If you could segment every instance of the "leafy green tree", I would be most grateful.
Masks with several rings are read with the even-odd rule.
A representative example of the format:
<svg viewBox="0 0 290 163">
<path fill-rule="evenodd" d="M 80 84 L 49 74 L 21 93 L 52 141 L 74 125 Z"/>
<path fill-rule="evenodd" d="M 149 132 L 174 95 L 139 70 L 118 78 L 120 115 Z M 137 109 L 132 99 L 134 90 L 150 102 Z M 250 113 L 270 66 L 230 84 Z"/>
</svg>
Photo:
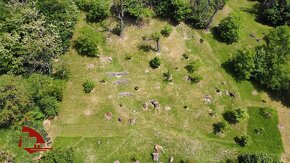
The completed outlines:
<svg viewBox="0 0 290 163">
<path fill-rule="evenodd" d="M 161 62 L 160 58 L 157 57 L 153 58 L 150 62 L 150 66 L 154 69 L 158 68 L 161 64 Z"/>
<path fill-rule="evenodd" d="M 168 25 L 166 25 L 161 31 L 160 33 L 165 37 L 169 37 L 173 29 L 172 26 Z"/>
<path fill-rule="evenodd" d="M 110 6 L 108 2 L 109 1 L 102 0 L 99 0 L 95 1 L 91 1 L 91 2 L 88 8 L 87 19 L 90 21 L 97 22 L 105 19 L 109 14 L 109 10 Z"/>
<path fill-rule="evenodd" d="M 51 24 L 57 27 L 57 30 L 60 36 L 61 41 L 60 46 L 61 44 L 63 49 L 65 52 L 70 45 L 70 40 L 72 36 L 73 32 L 74 26 L 76 23 L 77 17 L 79 13 L 78 9 L 73 0 L 41 0 L 37 1 L 37 7 L 40 11 L 42 13 L 46 16 L 46 22 L 47 24 Z"/>
<path fill-rule="evenodd" d="M 142 20 L 146 18 L 148 18 L 152 16 L 153 16 L 153 14 L 150 8 L 148 7 L 147 2 L 146 0 L 127 0 L 125 3 L 126 10 L 130 16 L 137 18 L 137 20 Z"/>
<path fill-rule="evenodd" d="M 265 38 L 266 44 L 259 46 L 255 48 L 255 52 L 239 52 L 237 56 L 233 59 L 233 63 L 234 69 L 236 73 L 241 74 L 241 77 L 247 79 L 251 78 L 255 80 L 264 85 L 272 90 L 289 90 L 290 86 L 290 68 L 289 64 L 290 60 L 290 32 L 289 27 L 285 26 L 281 26 L 271 30 L 269 34 Z"/>
<path fill-rule="evenodd" d="M 59 148 L 54 148 L 54 149 L 49 151 L 44 154 L 40 161 L 42 163 L 71 163 L 75 162 L 75 159 L 74 152 L 72 148 L 65 149 Z"/>
<path fill-rule="evenodd" d="M 199 60 L 196 60 L 192 62 L 186 66 L 185 65 L 185 69 L 189 72 L 188 73 L 192 74 L 196 71 L 197 71 L 200 66 L 200 64 L 201 64 Z"/>
<path fill-rule="evenodd" d="M 23 118 L 23 114 L 27 113 L 30 109 L 29 109 L 32 104 L 32 97 L 30 92 L 28 91 L 28 87 L 25 81 L 19 77 L 10 76 L 6 75 L 2 75 L 1 77 L 0 75 L 0 127 L 5 128 L 7 128 L 17 123 Z"/>
<path fill-rule="evenodd" d="M 236 42 L 240 39 L 241 35 L 242 24 L 242 20 L 241 13 L 239 12 L 232 12 L 227 18 L 223 19 L 219 25 L 216 29 L 215 34 L 220 40 L 229 44 Z"/>
<path fill-rule="evenodd" d="M 156 43 L 156 51 L 159 52 L 160 52 L 160 42 L 161 36 L 160 32 L 155 32 L 151 34 L 151 39 L 155 41 Z"/>
<path fill-rule="evenodd" d="M 225 131 L 227 127 L 227 123 L 223 121 L 224 122 L 218 122 L 213 124 L 213 132 L 216 134 L 220 133 L 224 133 L 224 131 Z"/>
<path fill-rule="evenodd" d="M 261 20 L 266 23 L 273 26 L 283 25 L 288 24 L 286 25 L 290 25 L 290 1 L 286 0 L 263 0 L 260 4 L 258 15 Z"/>
<path fill-rule="evenodd" d="M 56 116 L 57 116 L 57 115 L 59 111 L 59 103 L 57 99 L 55 98 L 57 97 L 49 96 L 45 96 L 43 97 L 39 100 L 39 104 L 42 111 L 47 118 L 52 118 Z"/>
<path fill-rule="evenodd" d="M 262 153 L 246 153 L 238 155 L 237 160 L 238 158 L 238 163 L 280 163 L 280 160 L 279 160 L 272 156 L 268 154 Z"/>
<path fill-rule="evenodd" d="M 80 36 L 80 37 L 76 39 L 74 45 L 76 49 L 79 54 L 86 55 L 90 57 L 97 57 L 99 55 L 99 51 L 98 46 L 96 42 L 93 41 L 95 40 L 89 39 L 91 38 L 83 35 Z"/>
<path fill-rule="evenodd" d="M 249 79 L 252 75 L 252 74 L 255 69 L 255 63 L 254 59 L 255 55 L 254 51 L 247 49 L 243 49 L 245 50 L 239 50 L 236 57 L 232 61 L 234 65 L 234 71 L 239 72 L 238 75 L 240 78 Z"/>
<path fill-rule="evenodd" d="M 235 142 L 241 146 L 242 147 L 243 147 L 247 146 L 251 144 L 251 137 L 247 135 L 243 135 L 239 137 L 235 137 Z"/>
</svg>

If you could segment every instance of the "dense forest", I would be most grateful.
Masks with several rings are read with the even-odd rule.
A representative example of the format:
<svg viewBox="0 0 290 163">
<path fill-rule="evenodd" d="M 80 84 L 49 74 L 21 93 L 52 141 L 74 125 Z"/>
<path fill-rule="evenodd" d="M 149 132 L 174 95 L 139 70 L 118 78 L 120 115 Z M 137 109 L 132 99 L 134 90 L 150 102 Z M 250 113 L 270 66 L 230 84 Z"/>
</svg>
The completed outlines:
<svg viewBox="0 0 290 163">
<path fill-rule="evenodd" d="M 70 74 L 65 58 L 65 54 L 70 47 L 75 48 L 80 55 L 85 55 L 89 57 L 99 57 L 98 43 L 100 38 L 88 29 L 84 29 L 83 34 L 76 41 L 71 41 L 78 15 L 83 11 L 86 15 L 86 21 L 91 22 L 100 22 L 109 17 L 115 19 L 118 25 L 113 31 L 121 37 L 125 35 L 126 19 L 130 18 L 135 21 L 137 25 L 141 25 L 149 19 L 155 18 L 164 19 L 169 22 L 175 24 L 183 22 L 194 29 L 211 31 L 215 38 L 219 41 L 226 44 L 232 44 L 241 40 L 241 30 L 244 25 L 240 12 L 233 12 L 221 21 L 218 26 L 210 29 L 210 25 L 218 12 L 227 4 L 227 0 L 0 0 L 0 107 L 0 129 L 16 130 L 20 128 L 25 120 L 29 120 L 39 124 L 45 119 L 52 119 L 58 115 L 60 104 L 63 98 L 63 90 Z M 254 11 L 257 21 L 273 27 L 263 38 L 264 43 L 250 49 L 240 49 L 236 55 L 227 62 L 234 76 L 241 80 L 250 80 L 269 91 L 290 99 L 290 0 L 260 0 Z M 41 161 L 45 162 L 73 162 L 72 149 L 59 149 L 47 153 Z M 265 162 L 262 160 L 274 160 L 265 155 L 244 154 L 237 157 L 239 162 Z M 151 35 L 144 39 L 155 41 L 159 52 L 160 38 L 170 34 L 172 27 L 167 27 L 162 31 Z M 0 149 L 0 162 L 14 159 L 10 154 Z M 158 58 L 149 63 L 158 69 L 160 64 Z M 193 64 L 189 69 L 196 69 Z"/>
</svg>

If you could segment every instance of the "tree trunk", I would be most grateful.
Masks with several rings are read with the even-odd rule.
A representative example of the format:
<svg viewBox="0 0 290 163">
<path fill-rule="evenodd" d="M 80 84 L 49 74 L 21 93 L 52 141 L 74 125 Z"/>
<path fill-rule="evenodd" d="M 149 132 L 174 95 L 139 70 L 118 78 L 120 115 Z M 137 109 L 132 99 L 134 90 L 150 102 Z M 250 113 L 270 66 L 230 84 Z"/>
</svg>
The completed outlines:
<svg viewBox="0 0 290 163">
<path fill-rule="evenodd" d="M 160 41 L 158 40 L 156 41 L 157 49 L 158 54 L 160 51 Z"/>
<path fill-rule="evenodd" d="M 122 17 L 118 18 L 120 19 L 120 37 L 123 37 L 124 33 L 124 21 Z"/>
<path fill-rule="evenodd" d="M 213 20 L 214 16 L 217 14 L 218 10 L 219 9 L 215 9 L 215 10 L 207 24 L 206 28 L 205 29 L 207 32 L 209 29 L 210 25 Z"/>
</svg>

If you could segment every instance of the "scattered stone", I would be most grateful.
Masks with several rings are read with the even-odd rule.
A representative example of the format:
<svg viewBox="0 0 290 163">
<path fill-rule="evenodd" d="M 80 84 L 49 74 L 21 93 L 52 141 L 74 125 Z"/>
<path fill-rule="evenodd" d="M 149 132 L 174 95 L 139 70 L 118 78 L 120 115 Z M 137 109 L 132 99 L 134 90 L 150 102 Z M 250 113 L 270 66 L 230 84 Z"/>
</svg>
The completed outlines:
<svg viewBox="0 0 290 163">
<path fill-rule="evenodd" d="M 128 83 L 128 80 L 124 79 L 120 80 L 118 80 L 113 83 L 115 85 L 125 84 Z"/>
<path fill-rule="evenodd" d="M 105 84 L 106 82 L 104 79 L 100 81 L 100 83 Z"/>
<path fill-rule="evenodd" d="M 251 32 L 250 37 L 255 38 L 255 34 L 252 33 Z"/>
<path fill-rule="evenodd" d="M 153 161 L 159 161 L 159 153 L 152 153 L 153 157 Z"/>
<path fill-rule="evenodd" d="M 258 94 L 258 93 L 255 89 L 253 92 L 252 90 L 252 95 L 257 96 Z"/>
<path fill-rule="evenodd" d="M 137 86 L 133 88 L 137 91 L 139 90 L 139 87 Z"/>
<path fill-rule="evenodd" d="M 160 85 L 158 83 L 156 86 L 156 89 L 160 89 Z"/>
<path fill-rule="evenodd" d="M 233 98 L 237 96 L 236 93 L 232 92 L 229 92 L 229 96 Z"/>
<path fill-rule="evenodd" d="M 113 60 L 113 58 L 111 57 L 101 55 L 100 58 L 101 62 L 106 63 L 111 63 Z"/>
<path fill-rule="evenodd" d="M 169 163 L 173 163 L 174 159 L 174 157 L 170 157 L 169 162 Z"/>
<path fill-rule="evenodd" d="M 159 103 L 155 100 L 151 100 L 150 102 L 153 106 L 155 109 L 159 109 L 160 107 Z"/>
<path fill-rule="evenodd" d="M 106 112 L 105 115 L 105 117 L 107 120 L 111 120 L 113 115 L 112 116 L 112 112 Z"/>
<path fill-rule="evenodd" d="M 229 91 L 227 90 L 225 90 L 225 93 L 228 97 L 229 95 Z"/>
<path fill-rule="evenodd" d="M 130 118 L 128 121 L 131 125 L 135 124 L 135 120 L 136 121 L 133 117 L 133 119 Z"/>
<path fill-rule="evenodd" d="M 113 77 L 119 77 L 124 76 L 129 74 L 129 72 L 108 72 L 108 74 L 107 72 L 108 76 Z"/>
<path fill-rule="evenodd" d="M 165 106 L 165 110 L 170 111 L 171 109 L 171 107 L 167 106 Z"/>
<path fill-rule="evenodd" d="M 91 111 L 88 109 L 84 111 L 84 113 L 86 116 L 90 116 L 91 115 Z"/>
<path fill-rule="evenodd" d="M 149 69 L 147 69 L 146 68 L 145 73 L 149 73 Z"/>
<path fill-rule="evenodd" d="M 101 145 L 101 141 L 99 139 L 97 142 L 98 145 Z"/>
<path fill-rule="evenodd" d="M 222 93 L 220 89 L 216 88 L 216 92 L 218 95 L 222 95 Z"/>
<path fill-rule="evenodd" d="M 201 37 L 199 41 L 201 42 L 199 43 L 204 43 L 204 39 L 202 38 Z"/>
<path fill-rule="evenodd" d="M 160 145 L 156 144 L 154 147 L 155 152 L 157 152 L 158 153 L 163 151 L 163 147 Z"/>
<path fill-rule="evenodd" d="M 226 85 L 226 81 L 222 81 L 221 83 L 222 85 Z"/>
<path fill-rule="evenodd" d="M 114 163 L 120 163 L 120 161 L 119 160 L 115 160 Z"/>
<path fill-rule="evenodd" d="M 119 95 L 120 97 L 133 96 L 133 93 L 129 92 L 123 92 L 119 93 Z"/>
<path fill-rule="evenodd" d="M 213 100 L 212 96 L 208 95 L 207 94 L 204 98 L 205 103 L 209 104 L 213 102 Z"/>
<path fill-rule="evenodd" d="M 148 110 L 148 105 L 149 104 L 145 103 L 143 105 L 143 110 L 146 110 L 144 111 Z"/>
<path fill-rule="evenodd" d="M 94 64 L 88 64 L 87 67 L 89 69 L 93 69 L 94 68 Z"/>
</svg>

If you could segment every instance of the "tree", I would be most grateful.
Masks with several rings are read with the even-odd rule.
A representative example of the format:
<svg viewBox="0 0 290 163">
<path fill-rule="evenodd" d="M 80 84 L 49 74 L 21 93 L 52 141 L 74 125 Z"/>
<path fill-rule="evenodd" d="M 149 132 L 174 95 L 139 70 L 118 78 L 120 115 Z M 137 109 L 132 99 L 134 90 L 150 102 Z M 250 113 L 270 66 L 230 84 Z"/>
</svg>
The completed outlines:
<svg viewBox="0 0 290 163">
<path fill-rule="evenodd" d="M 124 27 L 124 18 L 126 10 L 125 3 L 126 0 L 113 0 L 113 5 L 115 8 L 115 12 L 116 10 L 117 17 L 119 20 L 119 27 L 120 33 L 119 33 L 121 37 L 123 37 Z"/>
<path fill-rule="evenodd" d="M 266 23 L 273 26 L 286 25 L 284 24 L 290 25 L 290 2 L 287 0 L 264 0 L 264 1 L 260 3 L 258 15 L 261 20 Z"/>
<path fill-rule="evenodd" d="M 146 18 L 151 17 L 153 15 L 152 10 L 148 8 L 147 3 L 147 1 L 145 0 L 126 0 L 125 4 L 126 10 L 130 16 L 131 16 L 137 19 L 137 20 L 141 20 L 141 21 Z"/>
<path fill-rule="evenodd" d="M 189 72 L 188 73 L 192 74 L 196 71 L 197 71 L 200 66 L 200 61 L 198 60 L 196 60 L 192 62 L 186 66 L 185 65 L 185 69 Z"/>
<path fill-rule="evenodd" d="M 155 32 L 151 34 L 151 39 L 155 41 L 156 43 L 156 51 L 159 52 L 160 52 L 160 42 L 161 36 L 160 32 Z"/>
<path fill-rule="evenodd" d="M 238 158 L 238 163 L 280 163 L 280 160 L 279 160 L 272 156 L 268 154 L 262 153 L 244 153 L 239 155 L 238 154 L 237 160 Z"/>
<path fill-rule="evenodd" d="M 36 8 L 32 7 L 29 4 L 21 5 L 17 3 L 16 4 L 7 6 L 12 14 L 10 18 L 5 20 L 2 24 L 1 28 L 0 47 L 0 73 L 19 74 L 27 73 L 40 72 L 44 74 L 51 74 L 52 64 L 52 59 L 58 58 L 63 51 L 61 44 L 61 40 L 58 33 L 57 29 L 52 25 L 46 24 L 44 16 L 37 11 Z"/>
<path fill-rule="evenodd" d="M 239 78 L 244 79 L 250 79 L 251 76 L 252 78 L 252 74 L 255 69 L 254 57 L 255 55 L 254 51 L 247 49 L 243 49 L 245 50 L 239 50 L 236 57 L 232 61 L 234 65 L 234 71 L 239 72 L 238 74 Z"/>
<path fill-rule="evenodd" d="M 232 12 L 227 18 L 223 19 L 219 25 L 216 29 L 215 33 L 214 33 L 220 40 L 229 44 L 236 42 L 240 39 L 241 35 L 242 22 L 241 13 L 237 12 Z"/>
<path fill-rule="evenodd" d="M 153 58 L 150 62 L 150 66 L 154 69 L 158 68 L 161 64 L 161 62 L 160 58 L 157 57 Z"/>
<path fill-rule="evenodd" d="M 243 147 L 247 146 L 251 144 L 251 137 L 247 135 L 243 135 L 239 137 L 236 137 L 234 138 L 236 143 L 240 145 L 242 147 Z"/>
<path fill-rule="evenodd" d="M 224 132 L 227 127 L 227 123 L 225 122 L 216 122 L 218 123 L 214 123 L 213 126 L 213 130 L 215 134 L 221 133 L 225 133 Z"/>
<path fill-rule="evenodd" d="M 93 21 L 97 22 L 102 20 L 106 18 L 109 14 L 109 6 L 110 8 L 108 1 L 100 0 L 96 0 L 98 1 L 92 1 L 89 6 L 88 9 L 87 18 L 89 21 Z"/>
<path fill-rule="evenodd" d="M 75 158 L 73 149 L 71 148 L 66 149 L 58 148 L 54 148 L 54 149 L 47 152 L 43 155 L 40 161 L 42 163 L 71 163 L 75 162 Z"/>
<path fill-rule="evenodd" d="M 172 26 L 168 25 L 166 25 L 161 31 L 160 33 L 165 37 L 169 37 L 173 29 Z"/>
<path fill-rule="evenodd" d="M 97 57 L 99 55 L 99 51 L 97 43 L 89 37 L 85 36 L 86 35 L 81 35 L 76 41 L 75 39 L 74 46 L 79 54 L 86 55 L 90 57 Z"/>
<path fill-rule="evenodd" d="M 29 111 L 31 107 L 33 101 L 32 100 L 31 92 L 28 91 L 28 87 L 25 81 L 19 77 L 10 76 L 6 75 L 2 75 L 0 78 L 0 127 L 3 128 L 7 128 L 12 126 L 19 122 L 23 117 L 23 115 Z"/>
<path fill-rule="evenodd" d="M 245 79 L 253 79 L 257 81 L 262 85 L 264 85 L 269 89 L 278 91 L 281 90 L 289 90 L 290 86 L 290 68 L 289 64 L 290 60 L 290 32 L 289 27 L 285 26 L 281 26 L 271 30 L 269 34 L 264 38 L 266 43 L 265 45 L 262 45 L 255 48 L 255 52 L 246 51 L 242 52 L 239 52 L 237 56 L 232 61 L 235 72 L 239 74 Z"/>
</svg>

